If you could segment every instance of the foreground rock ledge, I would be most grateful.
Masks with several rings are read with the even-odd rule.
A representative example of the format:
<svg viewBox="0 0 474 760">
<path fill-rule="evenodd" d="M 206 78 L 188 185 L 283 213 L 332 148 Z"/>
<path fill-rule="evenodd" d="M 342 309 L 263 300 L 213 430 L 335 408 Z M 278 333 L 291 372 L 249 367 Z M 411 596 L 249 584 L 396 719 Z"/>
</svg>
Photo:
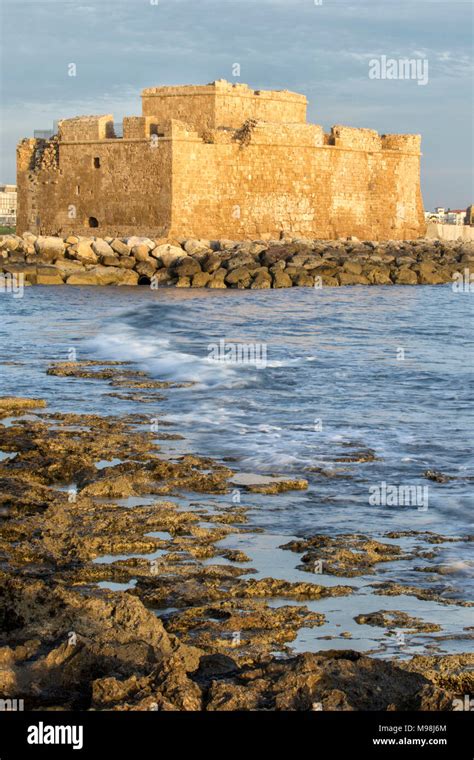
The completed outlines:
<svg viewBox="0 0 474 760">
<path fill-rule="evenodd" d="M 464 281 L 474 263 L 474 242 L 446 241 L 422 239 L 410 241 L 361 241 L 356 238 L 328 241 L 293 238 L 270 241 L 262 240 L 239 242 L 229 240 L 153 239 L 144 237 L 112 238 L 86 238 L 72 235 L 66 238 L 37 236 L 27 232 L 21 236 L 9 235 L 0 236 L 0 291 L 5 290 L 11 280 L 20 278 L 26 284 L 51 285 L 113 285 L 126 286 L 147 285 L 151 287 L 267 289 L 271 288 L 340 286 L 349 285 L 434 285 Z"/>
</svg>

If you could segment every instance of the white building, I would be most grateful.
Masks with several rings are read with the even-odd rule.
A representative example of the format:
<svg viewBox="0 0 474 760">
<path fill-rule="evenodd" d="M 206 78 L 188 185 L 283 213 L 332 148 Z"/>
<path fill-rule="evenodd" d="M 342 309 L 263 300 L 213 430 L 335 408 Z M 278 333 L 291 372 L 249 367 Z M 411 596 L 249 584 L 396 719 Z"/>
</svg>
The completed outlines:
<svg viewBox="0 0 474 760">
<path fill-rule="evenodd" d="M 17 189 L 16 185 L 2 184 L 0 187 L 0 224 L 5 226 L 16 227 L 17 205 Z"/>
</svg>

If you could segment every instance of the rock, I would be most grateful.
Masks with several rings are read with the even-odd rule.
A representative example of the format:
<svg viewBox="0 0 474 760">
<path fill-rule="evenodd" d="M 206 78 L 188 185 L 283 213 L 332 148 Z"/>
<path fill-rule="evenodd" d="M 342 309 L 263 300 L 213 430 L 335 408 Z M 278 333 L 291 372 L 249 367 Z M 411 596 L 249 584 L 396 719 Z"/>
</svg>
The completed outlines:
<svg viewBox="0 0 474 760">
<path fill-rule="evenodd" d="M 66 252 L 67 257 L 80 261 L 85 264 L 93 264 L 98 262 L 98 257 L 92 248 L 91 243 L 93 241 L 81 240 L 76 244 L 69 246 Z"/>
<path fill-rule="evenodd" d="M 260 262 L 256 260 L 254 256 L 249 253 L 241 252 L 233 255 L 224 263 L 225 268 L 230 272 L 235 269 L 245 267 L 249 268 L 248 269 L 260 267 Z"/>
<path fill-rule="evenodd" d="M 227 273 L 225 277 L 225 281 L 227 285 L 236 286 L 243 288 L 248 287 L 251 281 L 251 275 L 246 267 L 238 267 Z"/>
<path fill-rule="evenodd" d="M 394 270 L 393 275 L 394 280 L 396 284 L 411 285 L 416 285 L 418 281 L 417 275 L 414 271 L 407 267 L 402 267 L 399 269 Z"/>
<path fill-rule="evenodd" d="M 226 289 L 226 285 L 223 278 L 215 275 L 213 276 L 212 276 L 208 283 L 206 287 L 208 288 L 215 289 Z"/>
<path fill-rule="evenodd" d="M 254 277 L 250 286 L 251 289 L 270 289 L 272 281 L 271 277 L 267 272 L 267 276 L 262 272 L 258 272 L 256 276 Z"/>
<path fill-rule="evenodd" d="M 40 255 L 46 259 L 52 260 L 55 258 L 63 255 L 66 247 L 64 241 L 59 238 L 50 236 L 46 237 L 40 237 L 37 238 L 34 244 L 35 246 L 35 251 Z"/>
<path fill-rule="evenodd" d="M 191 280 L 189 276 L 180 276 L 176 284 L 176 287 L 181 288 L 187 288 L 191 287 Z"/>
<path fill-rule="evenodd" d="M 114 251 L 110 245 L 103 239 L 97 238 L 91 244 L 92 250 L 96 253 L 98 257 L 105 256 L 114 256 Z"/>
<path fill-rule="evenodd" d="M 60 272 L 63 277 L 66 278 L 70 275 L 79 271 L 84 271 L 84 266 L 81 262 L 65 259 L 63 260 L 56 260 L 55 265 L 56 269 Z"/>
<path fill-rule="evenodd" d="M 67 285 L 137 285 L 139 277 L 136 272 L 119 268 L 111 267 L 96 266 L 86 271 L 76 273 L 69 276 L 67 280 Z"/>
<path fill-rule="evenodd" d="M 42 273 L 38 272 L 36 279 L 36 285 L 63 285 L 64 281 L 63 277 L 60 272 L 56 271 L 56 272 Z"/>
<path fill-rule="evenodd" d="M 135 269 L 139 275 L 147 277 L 151 279 L 157 269 L 157 265 L 156 260 L 149 256 L 147 261 L 141 261 L 136 265 Z"/>
<path fill-rule="evenodd" d="M 343 271 L 350 274 L 357 275 L 362 275 L 362 264 L 358 261 L 353 261 L 349 260 L 344 262 L 343 267 Z"/>
<path fill-rule="evenodd" d="M 341 286 L 352 285 L 370 285 L 369 280 L 365 276 L 358 274 L 352 274 L 342 271 L 338 276 L 339 282 Z"/>
<path fill-rule="evenodd" d="M 201 288 L 206 287 L 208 283 L 211 278 L 210 274 L 206 272 L 198 272 L 193 276 L 192 281 L 192 288 Z"/>
<path fill-rule="evenodd" d="M 120 267 L 120 258 L 112 252 L 112 255 L 100 255 L 100 264 L 103 266 L 109 266 Z"/>
<path fill-rule="evenodd" d="M 137 236 L 133 236 L 126 239 L 125 241 L 127 245 L 132 251 L 133 256 L 133 248 L 139 246 L 143 245 L 147 247 L 149 252 L 156 247 L 156 243 L 152 240 L 150 238 Z"/>
<path fill-rule="evenodd" d="M 118 238 L 114 238 L 110 244 L 111 249 L 120 255 L 118 256 L 130 256 L 131 248 Z"/>
<path fill-rule="evenodd" d="M 163 266 L 168 267 L 178 260 L 186 255 L 184 250 L 182 248 L 168 244 L 164 244 L 156 247 L 150 254 L 162 262 Z"/>
<path fill-rule="evenodd" d="M 375 266 L 370 264 L 367 266 L 365 266 L 363 272 L 369 283 L 375 285 L 389 285 L 393 284 L 390 275 L 390 270 L 388 267 L 380 266 Z"/>
<path fill-rule="evenodd" d="M 278 270 L 273 273 L 273 288 L 281 288 L 292 287 L 292 281 L 290 277 L 282 270 Z"/>
<path fill-rule="evenodd" d="M 132 247 L 131 251 L 131 255 L 138 261 L 147 261 L 150 257 L 150 249 L 147 245 L 143 244 L 139 244 Z"/>
<path fill-rule="evenodd" d="M 272 245 L 260 254 L 260 261 L 262 265 L 270 267 L 277 262 L 291 258 L 294 254 L 299 252 L 298 246 L 292 245 Z"/>
<path fill-rule="evenodd" d="M 166 269 L 162 269 L 154 272 L 152 279 L 152 281 L 157 287 L 161 285 L 173 285 L 178 281 L 174 273 Z"/>
<path fill-rule="evenodd" d="M 121 267 L 121 268 L 128 269 L 134 269 L 134 268 L 136 264 L 136 260 L 131 256 L 119 256 L 118 259 L 119 264 L 117 265 Z"/>
<path fill-rule="evenodd" d="M 184 250 L 190 255 L 198 254 L 198 253 L 206 251 L 207 252 L 211 247 L 211 241 L 207 240 L 202 240 L 190 239 L 185 241 L 184 246 Z"/>
<path fill-rule="evenodd" d="M 294 285 L 301 287 L 313 287 L 314 283 L 314 278 L 306 272 L 298 272 L 293 279 Z"/>
<path fill-rule="evenodd" d="M 221 264 L 223 260 L 222 254 L 213 252 L 206 254 L 201 263 L 202 270 L 211 274 L 220 268 Z"/>
<path fill-rule="evenodd" d="M 197 261 L 189 256 L 178 261 L 175 267 L 176 274 L 180 277 L 187 277 L 192 276 L 196 274 L 201 271 L 201 267 Z"/>
</svg>

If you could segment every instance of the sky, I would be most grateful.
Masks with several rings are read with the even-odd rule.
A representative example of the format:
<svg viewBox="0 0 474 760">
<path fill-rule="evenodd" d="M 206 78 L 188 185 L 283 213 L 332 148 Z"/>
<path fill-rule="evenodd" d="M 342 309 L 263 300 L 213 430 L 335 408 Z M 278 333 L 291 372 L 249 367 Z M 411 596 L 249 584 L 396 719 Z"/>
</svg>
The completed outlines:
<svg viewBox="0 0 474 760">
<path fill-rule="evenodd" d="M 181 84 L 204 84 L 220 78 L 248 84 L 256 89 L 288 89 L 305 94 L 308 100 L 308 120 L 329 129 L 334 123 L 375 129 L 382 133 L 420 133 L 422 137 L 422 191 L 426 210 L 439 206 L 462 209 L 474 201 L 473 172 L 474 95 L 473 90 L 473 0 L 0 0 L 1 83 L 1 149 L 0 182 L 15 182 L 15 149 L 18 141 L 39 129 L 51 129 L 54 120 L 85 114 L 113 113 L 118 123 L 124 115 L 140 115 L 140 90 L 150 86 Z M 417 62 L 419 78 L 389 78 L 382 66 L 383 56 L 396 62 L 387 66 L 399 76 L 398 61 L 405 58 Z"/>
</svg>

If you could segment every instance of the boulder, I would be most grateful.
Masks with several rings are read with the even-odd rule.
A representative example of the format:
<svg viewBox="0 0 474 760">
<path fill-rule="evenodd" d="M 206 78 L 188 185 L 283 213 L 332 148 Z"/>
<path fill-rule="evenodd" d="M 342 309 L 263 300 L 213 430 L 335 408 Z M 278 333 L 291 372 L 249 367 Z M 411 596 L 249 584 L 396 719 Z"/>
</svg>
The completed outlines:
<svg viewBox="0 0 474 760">
<path fill-rule="evenodd" d="M 293 284 L 300 287 L 313 287 L 314 283 L 314 278 L 305 270 L 298 272 L 292 277 Z"/>
<path fill-rule="evenodd" d="M 104 256 L 114 256 L 114 251 L 111 247 L 105 240 L 98 238 L 91 243 L 91 248 L 99 257 Z"/>
<path fill-rule="evenodd" d="M 227 273 L 225 277 L 225 281 L 227 285 L 235 286 L 244 288 L 249 286 L 251 279 L 251 274 L 246 267 L 238 267 Z"/>
<path fill-rule="evenodd" d="M 197 261 L 189 256 L 179 260 L 175 267 L 176 274 L 180 277 L 187 277 L 192 276 L 196 274 L 201 271 L 201 267 Z"/>
<path fill-rule="evenodd" d="M 134 268 L 136 264 L 136 260 L 131 256 L 119 256 L 118 259 L 118 266 L 125 269 L 134 269 Z"/>
<path fill-rule="evenodd" d="M 133 254 L 133 248 L 137 246 L 145 245 L 149 251 L 154 250 L 156 243 L 148 237 L 133 236 L 126 239 L 127 246 L 131 249 Z"/>
<path fill-rule="evenodd" d="M 131 251 L 131 255 L 138 261 L 147 261 L 150 257 L 150 249 L 147 245 L 143 244 L 139 244 L 132 247 Z"/>
<path fill-rule="evenodd" d="M 63 276 L 57 271 L 54 273 L 42 273 L 38 272 L 36 279 L 36 285 L 60 285 L 64 284 Z"/>
<path fill-rule="evenodd" d="M 100 264 L 104 266 L 112 266 L 116 267 L 120 266 L 120 258 L 112 252 L 112 254 L 110 255 L 106 255 L 100 256 Z"/>
<path fill-rule="evenodd" d="M 355 275 L 362 275 L 362 264 L 358 261 L 350 260 L 346 260 L 343 265 L 343 271 Z"/>
<path fill-rule="evenodd" d="M 211 274 L 221 267 L 222 259 L 222 255 L 212 252 L 205 256 L 201 263 L 202 270 Z"/>
<path fill-rule="evenodd" d="M 364 267 L 363 272 L 367 279 L 370 284 L 377 285 L 389 285 L 393 284 L 390 275 L 390 269 L 382 265 L 378 266 L 372 265 Z"/>
<path fill-rule="evenodd" d="M 135 270 L 139 275 L 147 277 L 151 279 L 157 268 L 156 264 L 156 260 L 149 257 L 149 261 L 141 261 L 136 264 Z"/>
<path fill-rule="evenodd" d="M 416 285 L 418 281 L 416 272 L 411 269 L 407 267 L 402 267 L 399 269 L 395 269 L 393 273 L 394 280 L 396 284 L 411 285 Z"/>
<path fill-rule="evenodd" d="M 210 274 L 206 272 L 198 272 L 193 276 L 192 281 L 192 288 L 201 288 L 206 287 L 208 283 L 211 278 Z"/>
<path fill-rule="evenodd" d="M 281 269 L 277 269 L 273 274 L 273 288 L 281 288 L 292 287 L 292 281 L 290 277 L 286 272 Z"/>
<path fill-rule="evenodd" d="M 187 239 L 184 244 L 184 249 L 189 255 L 193 255 L 211 249 L 211 241 L 207 240 Z"/>
<path fill-rule="evenodd" d="M 169 267 L 175 262 L 186 255 L 184 250 L 182 248 L 168 244 L 164 244 L 156 247 L 151 253 L 153 257 L 158 259 L 165 267 Z"/>
<path fill-rule="evenodd" d="M 191 287 L 191 280 L 189 276 L 181 276 L 176 283 L 176 287 L 179 288 L 187 288 Z"/>
<path fill-rule="evenodd" d="M 272 281 L 271 276 L 267 273 L 266 277 L 263 272 L 258 272 L 256 276 L 254 277 L 250 286 L 250 289 L 267 289 L 271 288 Z"/>
<path fill-rule="evenodd" d="M 112 249 L 118 254 L 122 256 L 130 255 L 131 251 L 131 248 L 121 240 L 116 237 L 110 244 Z"/>
<path fill-rule="evenodd" d="M 137 285 L 139 276 L 136 272 L 120 268 L 99 266 L 87 270 L 70 275 L 67 280 L 67 285 Z"/>
<path fill-rule="evenodd" d="M 256 268 L 260 267 L 260 263 L 252 254 L 243 252 L 239 252 L 239 253 L 232 255 L 228 260 L 224 262 L 224 267 L 229 271 L 239 268 L 245 267 L 250 268 Z"/>
<path fill-rule="evenodd" d="M 36 239 L 34 244 L 36 253 L 47 259 L 52 260 L 57 257 L 63 255 L 66 247 L 64 242 L 61 238 L 49 236 L 45 237 L 41 236 Z"/>
<path fill-rule="evenodd" d="M 360 274 L 354 274 L 347 272 L 343 271 L 338 274 L 340 286 L 353 285 L 370 285 L 369 280 L 364 276 Z"/>
<path fill-rule="evenodd" d="M 92 248 L 91 241 L 81 240 L 76 244 L 69 246 L 66 252 L 66 257 L 80 261 L 85 264 L 93 264 L 98 262 L 98 257 Z"/>
</svg>

